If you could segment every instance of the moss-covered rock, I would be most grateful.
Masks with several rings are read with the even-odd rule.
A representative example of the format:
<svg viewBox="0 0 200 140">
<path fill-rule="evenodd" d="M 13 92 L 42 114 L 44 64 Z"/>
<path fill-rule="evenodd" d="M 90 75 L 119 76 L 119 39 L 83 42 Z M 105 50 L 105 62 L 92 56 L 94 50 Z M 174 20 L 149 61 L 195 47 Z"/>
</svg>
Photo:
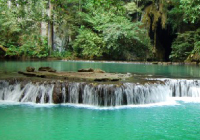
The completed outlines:
<svg viewBox="0 0 200 140">
<path fill-rule="evenodd" d="M 34 72 L 35 70 L 35 68 L 33 67 L 27 67 L 26 70 L 28 72 Z"/>
</svg>

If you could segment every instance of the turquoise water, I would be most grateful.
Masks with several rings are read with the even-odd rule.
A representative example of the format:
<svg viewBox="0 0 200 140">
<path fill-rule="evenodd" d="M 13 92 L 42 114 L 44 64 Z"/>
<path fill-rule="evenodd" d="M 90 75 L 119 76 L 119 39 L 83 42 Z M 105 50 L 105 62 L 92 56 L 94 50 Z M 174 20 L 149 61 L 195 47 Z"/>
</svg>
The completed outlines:
<svg viewBox="0 0 200 140">
<path fill-rule="evenodd" d="M 143 107 L 122 109 L 110 110 L 96 110 L 83 108 L 67 107 L 69 106 L 40 107 L 25 105 L 0 105 L 0 139 L 3 140 L 52 140 L 119 140 L 154 140 L 159 139 L 166 140 L 196 140 L 200 138 L 200 105 L 193 103 L 183 103 L 182 101 L 181 105 L 154 107 Z"/>
<path fill-rule="evenodd" d="M 29 61 L 3 61 L 1 62 L 0 63 L 0 72 L 11 72 L 24 71 L 28 66 L 32 66 L 36 68 L 37 69 L 42 66 L 47 66 L 55 68 L 58 71 L 77 71 L 78 69 L 87 68 L 95 68 L 95 69 L 99 68 L 106 71 L 107 72 L 111 72 L 116 73 L 114 72 L 123 73 L 127 73 L 146 74 L 158 76 L 173 77 L 191 77 L 200 78 L 200 68 L 199 66 L 185 65 L 170 65 L 166 66 L 160 65 L 137 64 L 125 63 L 112 63 L 92 62 L 84 62 L 64 61 L 37 61 L 33 62 Z"/>
<path fill-rule="evenodd" d="M 179 105 L 168 105 L 152 107 L 153 106 L 141 107 L 136 107 L 120 109 L 105 110 L 99 109 L 80 108 L 64 105 L 52 106 L 19 104 L 17 105 L 6 105 L 0 104 L 0 140 L 144 140 L 190 140 L 195 140 L 200 139 L 200 103 L 186 103 L 178 101 Z M 38 68 L 42 66 L 49 66 L 61 71 L 76 71 L 82 68 L 99 68 L 109 72 L 131 73 L 151 75 L 177 78 L 179 77 L 200 78 L 200 73 L 199 66 L 184 66 L 180 65 L 176 66 L 149 65 L 141 64 L 117 63 L 85 62 L 59 61 L 47 62 L 45 61 L 35 62 L 4 61 L 0 63 L 0 76 L 7 74 L 12 76 L 16 75 L 16 71 L 24 71 L 28 66 L 32 66 Z"/>
</svg>

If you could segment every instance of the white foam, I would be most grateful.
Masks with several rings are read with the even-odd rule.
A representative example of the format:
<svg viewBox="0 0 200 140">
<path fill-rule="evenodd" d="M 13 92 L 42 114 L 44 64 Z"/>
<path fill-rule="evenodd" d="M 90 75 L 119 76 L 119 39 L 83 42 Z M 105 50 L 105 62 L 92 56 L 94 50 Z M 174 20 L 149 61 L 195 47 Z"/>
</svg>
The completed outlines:
<svg viewBox="0 0 200 140">
<path fill-rule="evenodd" d="M 200 97 L 196 98 L 192 97 L 174 97 L 173 99 L 176 101 L 182 101 L 186 103 L 200 103 Z"/>
<path fill-rule="evenodd" d="M 41 107 L 51 107 L 56 106 L 58 105 L 50 103 L 48 104 L 39 104 L 31 102 L 23 102 L 9 101 L 4 101 L 0 100 L 0 106 L 5 105 L 9 106 L 12 105 L 12 106 L 15 105 L 24 105 L 28 106 Z"/>
<path fill-rule="evenodd" d="M 23 105 L 37 107 L 43 107 L 41 108 L 48 107 L 53 107 L 60 106 L 67 107 L 82 108 L 98 110 L 111 110 L 135 108 L 149 108 L 156 107 L 171 106 L 175 106 L 180 105 L 182 104 L 178 101 L 181 101 L 185 103 L 200 103 L 200 98 L 186 97 L 171 97 L 173 98 L 169 98 L 169 100 L 165 102 L 155 103 L 150 104 L 134 105 L 125 105 L 119 106 L 103 107 L 90 105 L 80 104 L 73 104 L 69 103 L 63 104 L 39 104 L 30 102 L 26 103 L 23 103 L 11 101 L 0 101 L 0 106 L 5 105 Z"/>
<path fill-rule="evenodd" d="M 169 100 L 169 101 L 157 103 L 150 104 L 136 105 L 130 105 L 114 106 L 106 107 L 94 106 L 90 105 L 78 104 L 68 104 L 70 103 L 64 104 L 60 104 L 63 106 L 71 107 L 80 108 L 92 109 L 97 110 L 111 110 L 124 109 L 139 108 L 147 108 L 158 107 L 169 106 L 173 106 L 180 105 L 179 103 L 174 100 Z"/>
<path fill-rule="evenodd" d="M 0 105 L 20 105 L 22 103 L 13 101 L 8 101 L 0 100 Z"/>
<path fill-rule="evenodd" d="M 48 107 L 49 108 L 58 106 L 71 107 L 78 108 L 82 108 L 98 110 L 112 110 L 121 109 L 142 108 L 160 107 L 167 106 L 171 106 L 180 105 L 179 103 L 174 100 L 168 100 L 170 101 L 157 103 L 151 104 L 135 105 L 125 105 L 119 106 L 103 107 L 90 105 L 78 104 L 72 104 L 68 103 L 64 104 L 40 104 L 28 102 L 29 103 L 24 103 L 8 101 L 0 101 L 0 106 L 5 105 L 9 106 L 12 105 L 21 105 L 30 106 L 38 108 L 44 108 Z"/>
</svg>

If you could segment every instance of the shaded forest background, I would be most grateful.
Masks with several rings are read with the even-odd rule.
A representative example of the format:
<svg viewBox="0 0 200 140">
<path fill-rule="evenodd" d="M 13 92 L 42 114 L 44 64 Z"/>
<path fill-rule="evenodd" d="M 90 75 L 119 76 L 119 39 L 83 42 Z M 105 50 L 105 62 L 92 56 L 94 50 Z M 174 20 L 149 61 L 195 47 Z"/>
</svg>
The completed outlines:
<svg viewBox="0 0 200 140">
<path fill-rule="evenodd" d="M 3 58 L 43 58 L 52 57 L 68 59 L 83 59 L 106 60 L 151 61 L 200 61 L 200 0 L 0 0 L 0 56 Z"/>
</svg>

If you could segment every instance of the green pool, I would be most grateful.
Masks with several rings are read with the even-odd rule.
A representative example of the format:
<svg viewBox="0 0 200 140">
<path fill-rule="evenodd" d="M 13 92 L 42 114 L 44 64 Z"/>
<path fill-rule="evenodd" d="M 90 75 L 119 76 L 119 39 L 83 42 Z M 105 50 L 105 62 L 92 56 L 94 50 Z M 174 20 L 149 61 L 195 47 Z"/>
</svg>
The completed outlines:
<svg viewBox="0 0 200 140">
<path fill-rule="evenodd" d="M 148 107 L 140 107 L 119 109 L 107 110 L 103 110 L 71 107 L 67 106 L 43 106 L 17 105 L 0 105 L 0 136 L 1 140 L 50 140 L 107 140 L 143 140 L 141 139 L 150 140 L 160 139 L 165 140 L 196 140 L 200 138 L 200 105 L 195 103 L 187 103 L 179 102 L 179 105 Z"/>
<path fill-rule="evenodd" d="M 0 63 L 0 72 L 11 72 L 24 71 L 28 66 L 32 66 L 36 68 L 37 69 L 42 66 L 47 66 L 55 68 L 58 71 L 77 71 L 78 69 L 87 68 L 92 68 L 96 69 L 99 68 L 106 71 L 107 72 L 128 73 L 143 74 L 160 76 L 171 77 L 191 77 L 195 78 L 199 77 L 200 79 L 200 70 L 199 72 L 200 67 L 199 66 L 185 65 L 166 65 L 168 66 L 161 65 L 141 64 L 128 63 L 124 63 L 100 62 L 93 62 L 87 61 L 89 62 L 75 61 L 3 61 L 1 62 Z"/>
</svg>

